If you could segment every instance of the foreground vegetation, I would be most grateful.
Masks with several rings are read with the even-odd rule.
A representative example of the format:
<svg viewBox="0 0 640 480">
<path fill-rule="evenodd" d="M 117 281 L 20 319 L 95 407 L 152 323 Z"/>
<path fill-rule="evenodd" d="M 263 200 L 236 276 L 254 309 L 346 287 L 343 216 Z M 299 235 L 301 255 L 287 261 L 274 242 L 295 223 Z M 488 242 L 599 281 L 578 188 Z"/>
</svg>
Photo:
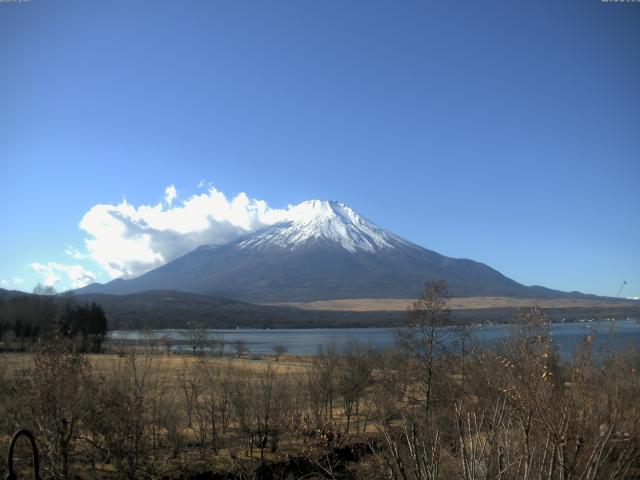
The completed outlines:
<svg viewBox="0 0 640 480">
<path fill-rule="evenodd" d="M 4 353 L 0 358 L 0 442 L 5 446 L 11 433 L 20 426 L 34 430 L 40 448 L 44 478 L 271 478 L 485 479 L 623 479 L 640 477 L 640 357 L 637 352 L 594 351 L 592 337 L 586 336 L 572 358 L 560 358 L 539 308 L 521 314 L 508 341 L 490 350 L 473 345 L 462 327 L 457 333 L 460 356 L 442 350 L 444 330 L 436 328 L 447 321 L 445 285 L 431 283 L 412 307 L 405 329 L 399 332 L 397 350 L 372 352 L 353 342 L 343 353 L 329 347 L 310 358 L 296 358 L 279 353 L 277 358 L 247 359 L 239 349 L 236 357 L 204 355 L 180 356 L 169 354 L 159 341 L 151 338 L 143 347 L 128 347 L 101 355 L 82 353 L 69 338 L 52 336 L 29 353 Z"/>
</svg>

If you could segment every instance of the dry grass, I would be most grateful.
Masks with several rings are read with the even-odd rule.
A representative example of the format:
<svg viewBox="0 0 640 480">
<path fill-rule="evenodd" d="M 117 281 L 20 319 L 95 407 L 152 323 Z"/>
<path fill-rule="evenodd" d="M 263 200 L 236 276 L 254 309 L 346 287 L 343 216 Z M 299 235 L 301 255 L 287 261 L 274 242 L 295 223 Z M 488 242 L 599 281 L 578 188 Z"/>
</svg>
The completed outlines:
<svg viewBox="0 0 640 480">
<path fill-rule="evenodd" d="M 203 363 L 211 366 L 232 367 L 235 376 L 242 377 L 254 377 L 269 370 L 277 374 L 291 378 L 304 375 L 312 365 L 312 358 L 289 355 L 282 355 L 277 362 L 274 356 L 263 355 L 258 359 L 247 357 L 221 357 L 166 354 L 163 349 L 150 350 L 139 347 L 128 347 L 120 352 L 116 351 L 86 355 L 94 375 L 108 377 L 113 374 L 132 350 L 136 351 L 137 360 L 143 364 L 150 359 L 151 375 L 159 379 L 163 387 L 169 389 L 178 401 L 175 405 L 182 415 L 187 409 L 182 391 L 185 373 L 191 376 Z M 203 458 L 202 454 L 196 447 L 185 447 L 197 444 L 197 435 L 193 428 L 183 426 L 181 432 L 185 446 L 178 456 L 170 461 L 180 468 L 186 465 L 198 465 L 199 468 L 226 471 L 232 470 L 234 461 L 239 461 L 244 464 L 260 461 L 260 454 L 257 448 L 249 455 L 244 444 L 235 440 L 237 425 L 233 424 L 227 434 L 221 437 L 223 443 L 231 443 L 229 447 L 222 447 L 214 456 Z M 22 375 L 34 366 L 35 353 L 31 352 L 0 352 L 0 373 L 6 378 L 13 378 Z M 302 454 L 303 447 L 301 441 L 283 437 L 278 453 L 265 452 L 267 461 L 281 461 L 292 455 Z M 74 469 L 81 474 L 81 478 L 115 478 L 117 474 L 114 465 L 96 465 L 97 470 L 92 470 L 88 464 L 77 464 Z M 0 434 L 0 451 L 5 450 L 9 440 L 9 436 Z M 88 455 L 88 446 L 81 443 L 78 447 L 79 456 Z M 343 417 L 336 406 L 335 413 L 336 419 Z"/>
<path fill-rule="evenodd" d="M 153 354 L 155 367 L 164 369 L 177 375 L 191 367 L 196 363 L 205 362 L 211 365 L 226 365 L 230 364 L 236 369 L 254 373 L 264 372 L 270 367 L 276 374 L 292 374 L 303 373 L 311 366 L 311 359 L 303 356 L 285 355 L 281 356 L 279 362 L 272 356 L 263 356 L 259 359 L 246 358 L 179 355 L 167 355 L 158 351 Z M 9 376 L 32 367 L 34 354 L 26 352 L 18 353 L 1 353 L 0 358 L 4 370 Z M 100 354 L 89 354 L 87 357 L 94 373 L 106 373 L 110 371 L 115 363 L 119 361 L 122 355 L 117 352 Z"/>
<path fill-rule="evenodd" d="M 448 307 L 453 310 L 502 308 L 524 308 L 537 305 L 543 308 L 565 308 L 586 307 L 613 308 L 625 305 L 637 306 L 638 302 L 622 300 L 618 301 L 594 299 L 546 299 L 499 297 L 466 297 L 462 298 L 453 298 L 448 301 Z M 287 306 L 311 310 L 340 311 L 367 312 L 380 311 L 405 311 L 414 300 L 403 298 L 392 299 L 384 298 L 356 298 L 354 299 L 342 299 L 306 302 L 279 303 L 273 305 Z"/>
<path fill-rule="evenodd" d="M 231 418 L 230 429 L 219 437 L 220 451 L 198 449 L 199 434 L 196 416 L 193 426 L 186 424 L 187 401 L 182 390 L 185 374 L 197 372 L 201 364 L 216 366 L 233 366 L 232 375 L 252 377 L 258 382 L 259 374 L 270 369 L 277 374 L 289 377 L 290 385 L 295 388 L 297 376 L 303 377 L 313 366 L 314 357 L 281 356 L 278 362 L 273 355 L 259 358 L 223 358 L 168 354 L 163 349 L 147 350 L 134 346 L 141 364 L 152 358 L 152 382 L 158 380 L 162 388 L 154 389 L 152 385 L 147 393 L 149 405 L 156 405 L 154 400 L 171 397 L 175 399 L 167 403 L 175 412 L 178 419 L 182 445 L 176 456 L 169 455 L 170 445 L 166 431 L 159 427 L 159 456 L 149 454 L 145 460 L 154 472 L 173 472 L 177 475 L 184 473 L 186 466 L 202 471 L 232 471 L 240 465 L 244 468 L 254 468 L 261 459 L 257 446 L 248 451 L 248 437 L 239 430 L 238 420 Z M 391 363 L 378 363 L 362 400 L 360 414 L 351 418 L 351 431 L 342 438 L 351 443 L 377 441 L 384 432 L 400 432 L 406 426 L 396 412 L 413 416 L 425 400 L 420 391 L 414 388 L 416 366 L 410 362 L 397 364 L 394 356 Z M 483 416 L 487 405 L 491 405 L 498 389 L 520 377 L 518 373 L 491 357 L 469 357 L 467 383 L 469 402 L 465 414 Z M 460 392 L 465 390 L 462 375 L 458 369 L 459 363 L 444 360 L 436 369 L 440 373 L 438 401 L 434 403 L 437 413 L 434 417 L 451 440 L 455 442 L 456 421 L 452 414 L 452 398 L 461 399 Z M 264 451 L 266 461 L 276 463 L 299 455 L 314 458 L 315 438 L 303 436 L 297 428 L 282 436 L 277 452 Z M 95 470 L 87 460 L 94 452 L 88 443 L 78 442 L 75 459 L 82 459 L 73 468 L 80 478 L 111 479 L 120 477 L 113 464 L 97 464 Z M 32 366 L 34 355 L 30 353 L 0 353 L 0 371 L 11 377 Z M 121 361 L 126 360 L 126 353 L 114 352 L 87 356 L 94 374 L 108 376 Z M 597 388 L 585 388 L 589 401 L 576 407 L 587 409 L 586 405 L 610 405 L 608 393 L 617 389 L 605 388 L 607 378 L 616 378 L 612 375 L 596 376 L 588 382 L 598 381 Z M 462 478 L 457 473 L 459 458 L 446 447 L 442 447 L 442 465 L 448 470 L 439 478 Z M 331 407 L 331 425 L 338 433 L 344 428 L 346 417 L 343 407 L 337 397 Z M 481 425 L 481 429 L 471 430 L 460 440 L 465 446 L 492 441 Z M 379 423 L 376 409 L 387 400 L 394 413 L 387 424 Z M 633 401 L 619 402 L 625 417 L 633 419 L 637 414 Z M 516 438 L 521 430 L 516 423 L 504 425 L 504 438 Z M 377 459 L 370 458 L 363 461 L 359 469 L 370 465 L 375 471 Z M 555 396 L 542 406 L 554 412 Z M 0 435 L 0 452 L 5 448 L 9 437 Z M 398 374 L 390 390 L 383 381 Z M 530 398 L 521 394 L 522 404 L 529 405 Z M 310 403 L 304 403 L 302 412 L 310 413 Z M 631 385 L 623 384 L 619 390 L 623 395 Z M 257 407 L 261 397 L 257 395 L 253 400 Z M 366 472 L 356 478 L 372 478 Z M 158 478 L 146 476 L 141 472 L 138 478 Z M 199 395 L 206 396 L 206 385 Z M 629 431 L 623 423 L 620 431 Z M 625 394 L 632 400 L 633 396 L 630 391 Z M 517 387 L 526 390 L 528 384 Z M 255 395 L 259 390 L 248 389 Z M 541 401 L 548 397 L 540 396 Z M 548 385 L 541 381 L 539 385 Z"/>
</svg>

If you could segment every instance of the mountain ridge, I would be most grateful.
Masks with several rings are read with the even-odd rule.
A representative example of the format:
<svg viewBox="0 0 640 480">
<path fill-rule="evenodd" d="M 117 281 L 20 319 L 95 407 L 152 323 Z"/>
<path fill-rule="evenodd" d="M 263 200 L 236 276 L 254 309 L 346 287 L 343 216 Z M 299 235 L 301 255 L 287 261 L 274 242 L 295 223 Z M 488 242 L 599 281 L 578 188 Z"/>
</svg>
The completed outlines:
<svg viewBox="0 0 640 480">
<path fill-rule="evenodd" d="M 132 279 L 117 279 L 104 285 L 94 284 L 76 291 L 82 293 L 128 294 L 149 290 L 172 290 L 227 297 L 249 302 L 262 303 L 323 300 L 365 297 L 395 298 L 416 297 L 425 281 L 435 279 L 446 280 L 452 296 L 501 296 L 549 298 L 554 297 L 578 297 L 586 295 L 578 292 L 563 292 L 539 286 L 526 286 L 509 278 L 487 265 L 470 259 L 448 257 L 415 244 L 371 222 L 341 202 L 311 200 L 292 207 L 287 218 L 222 245 L 202 246 L 164 265 Z"/>
</svg>

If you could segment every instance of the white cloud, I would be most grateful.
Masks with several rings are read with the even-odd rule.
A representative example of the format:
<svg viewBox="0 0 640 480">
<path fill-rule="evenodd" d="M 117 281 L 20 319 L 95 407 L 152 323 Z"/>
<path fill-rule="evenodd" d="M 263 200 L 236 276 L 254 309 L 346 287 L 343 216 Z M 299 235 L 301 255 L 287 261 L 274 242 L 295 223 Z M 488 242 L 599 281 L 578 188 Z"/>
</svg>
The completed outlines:
<svg viewBox="0 0 640 480">
<path fill-rule="evenodd" d="M 205 181 L 206 180 L 202 179 L 197 183 L 197 187 L 199 188 L 203 188 L 205 185 Z"/>
<path fill-rule="evenodd" d="M 53 286 L 60 281 L 60 277 L 55 273 L 53 268 L 51 267 L 52 263 L 50 262 L 47 266 L 39 263 L 35 262 L 30 264 L 30 265 L 38 274 L 42 276 L 44 281 L 45 285 L 49 286 Z"/>
<path fill-rule="evenodd" d="M 65 254 L 77 260 L 85 260 L 89 258 L 88 254 L 79 251 L 79 250 L 72 246 L 68 245 L 65 249 Z"/>
<path fill-rule="evenodd" d="M 168 206 L 171 207 L 174 199 L 177 197 L 177 191 L 174 185 L 169 185 L 165 190 L 165 200 Z"/>
<path fill-rule="evenodd" d="M 13 283 L 16 285 L 20 285 L 24 283 L 24 279 L 21 277 L 15 276 L 13 279 Z"/>
<path fill-rule="evenodd" d="M 244 192 L 232 198 L 228 198 L 221 192 L 212 187 L 204 193 L 194 195 L 174 206 L 173 201 L 178 194 L 172 184 L 165 191 L 166 204 L 132 206 L 125 200 L 116 205 L 95 205 L 83 217 L 79 225 L 89 236 L 84 240 L 89 257 L 96 262 L 112 277 L 132 277 L 164 264 L 202 245 L 225 243 L 235 239 L 244 234 L 286 218 L 287 210 L 273 209 L 263 201 L 249 198 Z"/>
<path fill-rule="evenodd" d="M 2 279 L 0 279 L 0 284 L 1 286 L 5 286 L 9 284 L 8 283 L 6 280 Z"/>
<path fill-rule="evenodd" d="M 34 262 L 29 265 L 39 274 L 43 277 L 44 284 L 48 286 L 54 286 L 61 281 L 61 274 L 65 274 L 72 288 L 80 288 L 87 285 L 92 282 L 97 278 L 95 274 L 81 265 L 69 265 L 52 262 L 45 264 Z"/>
</svg>

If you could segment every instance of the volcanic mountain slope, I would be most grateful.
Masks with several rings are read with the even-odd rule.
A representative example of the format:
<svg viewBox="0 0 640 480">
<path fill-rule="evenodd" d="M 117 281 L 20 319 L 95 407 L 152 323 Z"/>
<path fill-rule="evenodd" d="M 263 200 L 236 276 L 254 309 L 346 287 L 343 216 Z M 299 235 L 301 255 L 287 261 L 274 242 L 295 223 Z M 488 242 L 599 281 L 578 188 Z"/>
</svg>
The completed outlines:
<svg viewBox="0 0 640 480">
<path fill-rule="evenodd" d="M 127 294 L 149 290 L 171 290 L 217 295 L 254 302 L 289 302 L 347 298 L 413 298 L 427 279 L 442 279 L 447 281 L 452 296 L 511 296 L 545 298 L 575 295 L 539 287 L 528 287 L 508 278 L 486 265 L 472 260 L 450 258 L 416 245 L 372 223 L 344 204 L 336 202 L 315 200 L 302 203 L 292 209 L 288 219 L 249 234 L 225 245 L 203 246 L 161 267 L 129 280 L 118 279 L 104 285 L 94 284 L 82 289 L 78 293 Z"/>
</svg>

